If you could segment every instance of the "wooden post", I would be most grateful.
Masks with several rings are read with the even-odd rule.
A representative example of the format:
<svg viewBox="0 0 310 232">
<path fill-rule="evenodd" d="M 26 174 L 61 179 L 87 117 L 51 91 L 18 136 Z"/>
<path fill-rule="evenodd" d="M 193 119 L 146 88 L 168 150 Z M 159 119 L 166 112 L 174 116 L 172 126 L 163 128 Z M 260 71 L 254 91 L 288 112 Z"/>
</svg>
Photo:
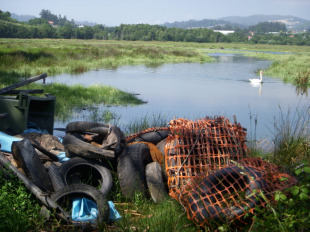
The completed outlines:
<svg viewBox="0 0 310 232">
<path fill-rule="evenodd" d="M 10 86 L 8 86 L 4 88 L 0 89 L 0 95 L 8 92 L 15 89 L 28 84 L 34 82 L 38 80 L 43 79 L 47 77 L 47 74 L 45 73 L 43 74 L 29 78 L 28 79 L 12 85 Z"/>
</svg>

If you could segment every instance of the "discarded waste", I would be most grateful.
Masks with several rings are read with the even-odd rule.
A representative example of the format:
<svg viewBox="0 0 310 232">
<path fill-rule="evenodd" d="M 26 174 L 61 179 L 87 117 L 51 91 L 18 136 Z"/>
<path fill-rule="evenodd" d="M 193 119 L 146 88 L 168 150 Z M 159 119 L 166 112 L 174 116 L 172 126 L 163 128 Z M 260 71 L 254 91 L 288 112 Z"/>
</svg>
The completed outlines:
<svg viewBox="0 0 310 232">
<path fill-rule="evenodd" d="M 33 128 L 25 128 L 25 132 L 14 136 L 0 131 L 1 150 L 5 155 L 0 152 L 0 160 L 2 167 L 11 169 L 24 183 L 27 188 L 49 209 L 56 209 L 56 215 L 70 223 L 96 223 L 120 220 L 121 216 L 115 207 L 114 203 L 107 198 L 114 184 L 112 175 L 118 179 L 122 194 L 127 198 L 133 199 L 136 193 L 140 193 L 145 197 L 149 197 L 156 203 L 162 202 L 171 197 L 175 199 L 186 208 L 188 218 L 201 227 L 209 224 L 211 220 L 220 223 L 229 221 L 238 228 L 251 223 L 251 216 L 245 217 L 245 215 L 253 215 L 255 207 L 265 207 L 267 203 L 263 198 L 262 194 L 270 201 L 274 201 L 271 192 L 284 189 L 297 183 L 296 179 L 288 174 L 282 169 L 259 158 L 247 158 L 248 149 L 246 145 L 246 129 L 236 122 L 232 123 L 225 117 L 207 118 L 194 121 L 180 118 L 171 120 L 168 127 L 150 128 L 125 137 L 124 133 L 117 127 L 100 123 L 79 121 L 69 123 L 64 130 L 66 134 L 63 139 L 47 134 L 35 124 L 29 124 Z M 286 181 L 278 181 L 284 177 Z"/>
</svg>

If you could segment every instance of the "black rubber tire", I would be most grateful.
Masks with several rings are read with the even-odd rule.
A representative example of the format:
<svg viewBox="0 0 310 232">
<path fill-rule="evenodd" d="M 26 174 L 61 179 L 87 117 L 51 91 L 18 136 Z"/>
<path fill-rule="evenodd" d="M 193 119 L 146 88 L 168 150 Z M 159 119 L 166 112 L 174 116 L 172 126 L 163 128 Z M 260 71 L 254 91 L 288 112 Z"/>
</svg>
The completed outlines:
<svg viewBox="0 0 310 232">
<path fill-rule="evenodd" d="M 82 136 L 78 134 L 73 133 L 73 134 L 69 133 L 64 136 L 63 141 L 67 157 L 76 157 L 76 156 L 85 158 L 90 159 L 105 159 L 103 158 L 114 159 L 115 157 L 115 152 L 111 150 L 106 150 L 96 146 L 89 144 L 91 143 L 84 142 Z"/>
<path fill-rule="evenodd" d="M 108 203 L 104 195 L 99 190 L 92 186 L 83 184 L 72 184 L 74 185 L 69 185 L 62 188 L 57 191 L 51 195 L 51 199 L 53 200 L 64 209 L 68 211 L 69 215 L 71 215 L 70 210 L 68 210 L 72 205 L 72 199 L 76 198 L 83 197 L 93 200 L 97 205 L 99 212 L 99 214 L 97 218 L 97 222 L 99 223 L 103 221 L 108 221 L 109 217 L 109 210 Z"/>
<path fill-rule="evenodd" d="M 168 194 L 163 180 L 163 176 L 162 169 L 159 163 L 157 162 L 152 162 L 147 165 L 145 169 L 147 186 L 148 186 L 148 190 L 152 199 L 155 203 L 160 203 L 168 199 Z"/>
<path fill-rule="evenodd" d="M 56 191 L 64 187 L 65 187 L 65 183 L 63 177 L 60 172 L 59 167 L 53 164 L 48 168 L 48 173 L 52 183 L 54 190 L 55 191 Z"/>
<path fill-rule="evenodd" d="M 235 220 L 237 221 L 233 223 L 243 222 L 241 221 L 244 220 L 243 216 L 249 210 L 253 209 L 263 201 L 261 198 L 254 194 L 253 196 L 249 197 L 237 206 L 228 206 L 224 208 L 220 208 L 218 204 L 212 204 L 215 203 L 218 191 L 222 191 L 232 184 L 242 188 L 247 184 L 251 187 L 245 190 L 245 196 L 249 196 L 256 189 L 264 189 L 267 185 L 265 181 L 260 178 L 261 174 L 253 169 L 246 167 L 243 169 L 235 166 L 224 168 L 210 175 L 203 180 L 201 184 L 191 191 L 188 198 L 188 202 L 189 214 L 192 218 L 192 211 L 196 212 L 195 217 L 196 217 L 195 221 L 202 223 L 210 218 L 218 222 L 231 222 Z M 214 202 L 209 202 L 206 197 L 208 195 L 210 200 Z M 223 177 L 228 175 L 227 182 Z M 238 184 L 233 180 L 239 179 Z M 244 178 L 240 178 L 241 175 Z M 232 180 L 231 184 L 229 180 Z"/>
<path fill-rule="evenodd" d="M 166 138 L 167 138 L 168 134 L 168 130 L 160 130 L 158 131 L 150 132 L 139 135 L 137 138 L 135 138 L 133 142 L 137 142 L 141 141 L 153 143 L 155 145 L 161 141 L 162 140 Z"/>
<path fill-rule="evenodd" d="M 107 195 L 110 191 L 112 187 L 112 176 L 109 170 L 101 164 L 101 163 L 84 159 L 79 157 L 75 157 L 63 163 L 60 167 L 60 173 L 63 177 L 65 185 L 73 184 L 77 182 L 91 185 L 99 189 L 103 193 L 101 194 Z"/>
<path fill-rule="evenodd" d="M 38 155 L 31 143 L 28 139 L 24 139 L 20 141 L 16 141 L 12 143 L 12 153 L 15 160 L 19 163 L 20 163 L 22 168 L 25 172 L 27 177 L 38 187 L 43 191 L 48 192 L 53 192 L 53 187 L 51 181 L 47 172 L 40 160 Z"/>
<path fill-rule="evenodd" d="M 100 123 L 83 121 L 78 121 L 74 122 L 70 122 L 66 127 L 66 133 L 83 133 L 87 132 L 94 133 L 101 135 L 107 135 L 109 131 L 109 125 L 104 124 Z"/>
<path fill-rule="evenodd" d="M 134 198 L 136 193 L 140 193 L 144 196 L 146 196 L 147 187 L 146 182 L 145 171 L 145 167 L 148 163 L 152 162 L 150 151 L 147 145 L 142 143 L 135 144 L 129 145 L 125 147 L 123 152 L 118 159 L 117 171 L 121 190 L 124 196 L 130 199 Z"/>
</svg>

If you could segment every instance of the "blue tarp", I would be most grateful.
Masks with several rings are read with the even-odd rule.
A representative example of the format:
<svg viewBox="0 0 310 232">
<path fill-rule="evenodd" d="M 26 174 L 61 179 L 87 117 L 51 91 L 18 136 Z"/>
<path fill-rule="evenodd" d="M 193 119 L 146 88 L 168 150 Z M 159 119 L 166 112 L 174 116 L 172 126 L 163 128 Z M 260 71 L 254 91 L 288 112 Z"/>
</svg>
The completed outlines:
<svg viewBox="0 0 310 232">
<path fill-rule="evenodd" d="M 16 141 L 20 141 L 23 139 L 12 136 L 0 131 L 0 141 L 1 147 L 0 149 L 1 151 L 11 153 L 11 150 L 12 142 Z"/>
</svg>

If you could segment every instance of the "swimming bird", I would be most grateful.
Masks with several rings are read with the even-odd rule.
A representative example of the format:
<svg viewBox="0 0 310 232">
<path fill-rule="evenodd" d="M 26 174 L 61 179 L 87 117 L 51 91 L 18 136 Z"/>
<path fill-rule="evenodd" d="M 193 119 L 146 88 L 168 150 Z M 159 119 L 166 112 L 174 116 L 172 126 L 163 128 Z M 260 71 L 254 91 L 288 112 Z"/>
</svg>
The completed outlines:
<svg viewBox="0 0 310 232">
<path fill-rule="evenodd" d="M 263 78 L 262 77 L 263 72 L 261 69 L 260 74 L 260 79 L 249 79 L 250 82 L 255 83 L 262 83 L 263 82 Z"/>
</svg>

